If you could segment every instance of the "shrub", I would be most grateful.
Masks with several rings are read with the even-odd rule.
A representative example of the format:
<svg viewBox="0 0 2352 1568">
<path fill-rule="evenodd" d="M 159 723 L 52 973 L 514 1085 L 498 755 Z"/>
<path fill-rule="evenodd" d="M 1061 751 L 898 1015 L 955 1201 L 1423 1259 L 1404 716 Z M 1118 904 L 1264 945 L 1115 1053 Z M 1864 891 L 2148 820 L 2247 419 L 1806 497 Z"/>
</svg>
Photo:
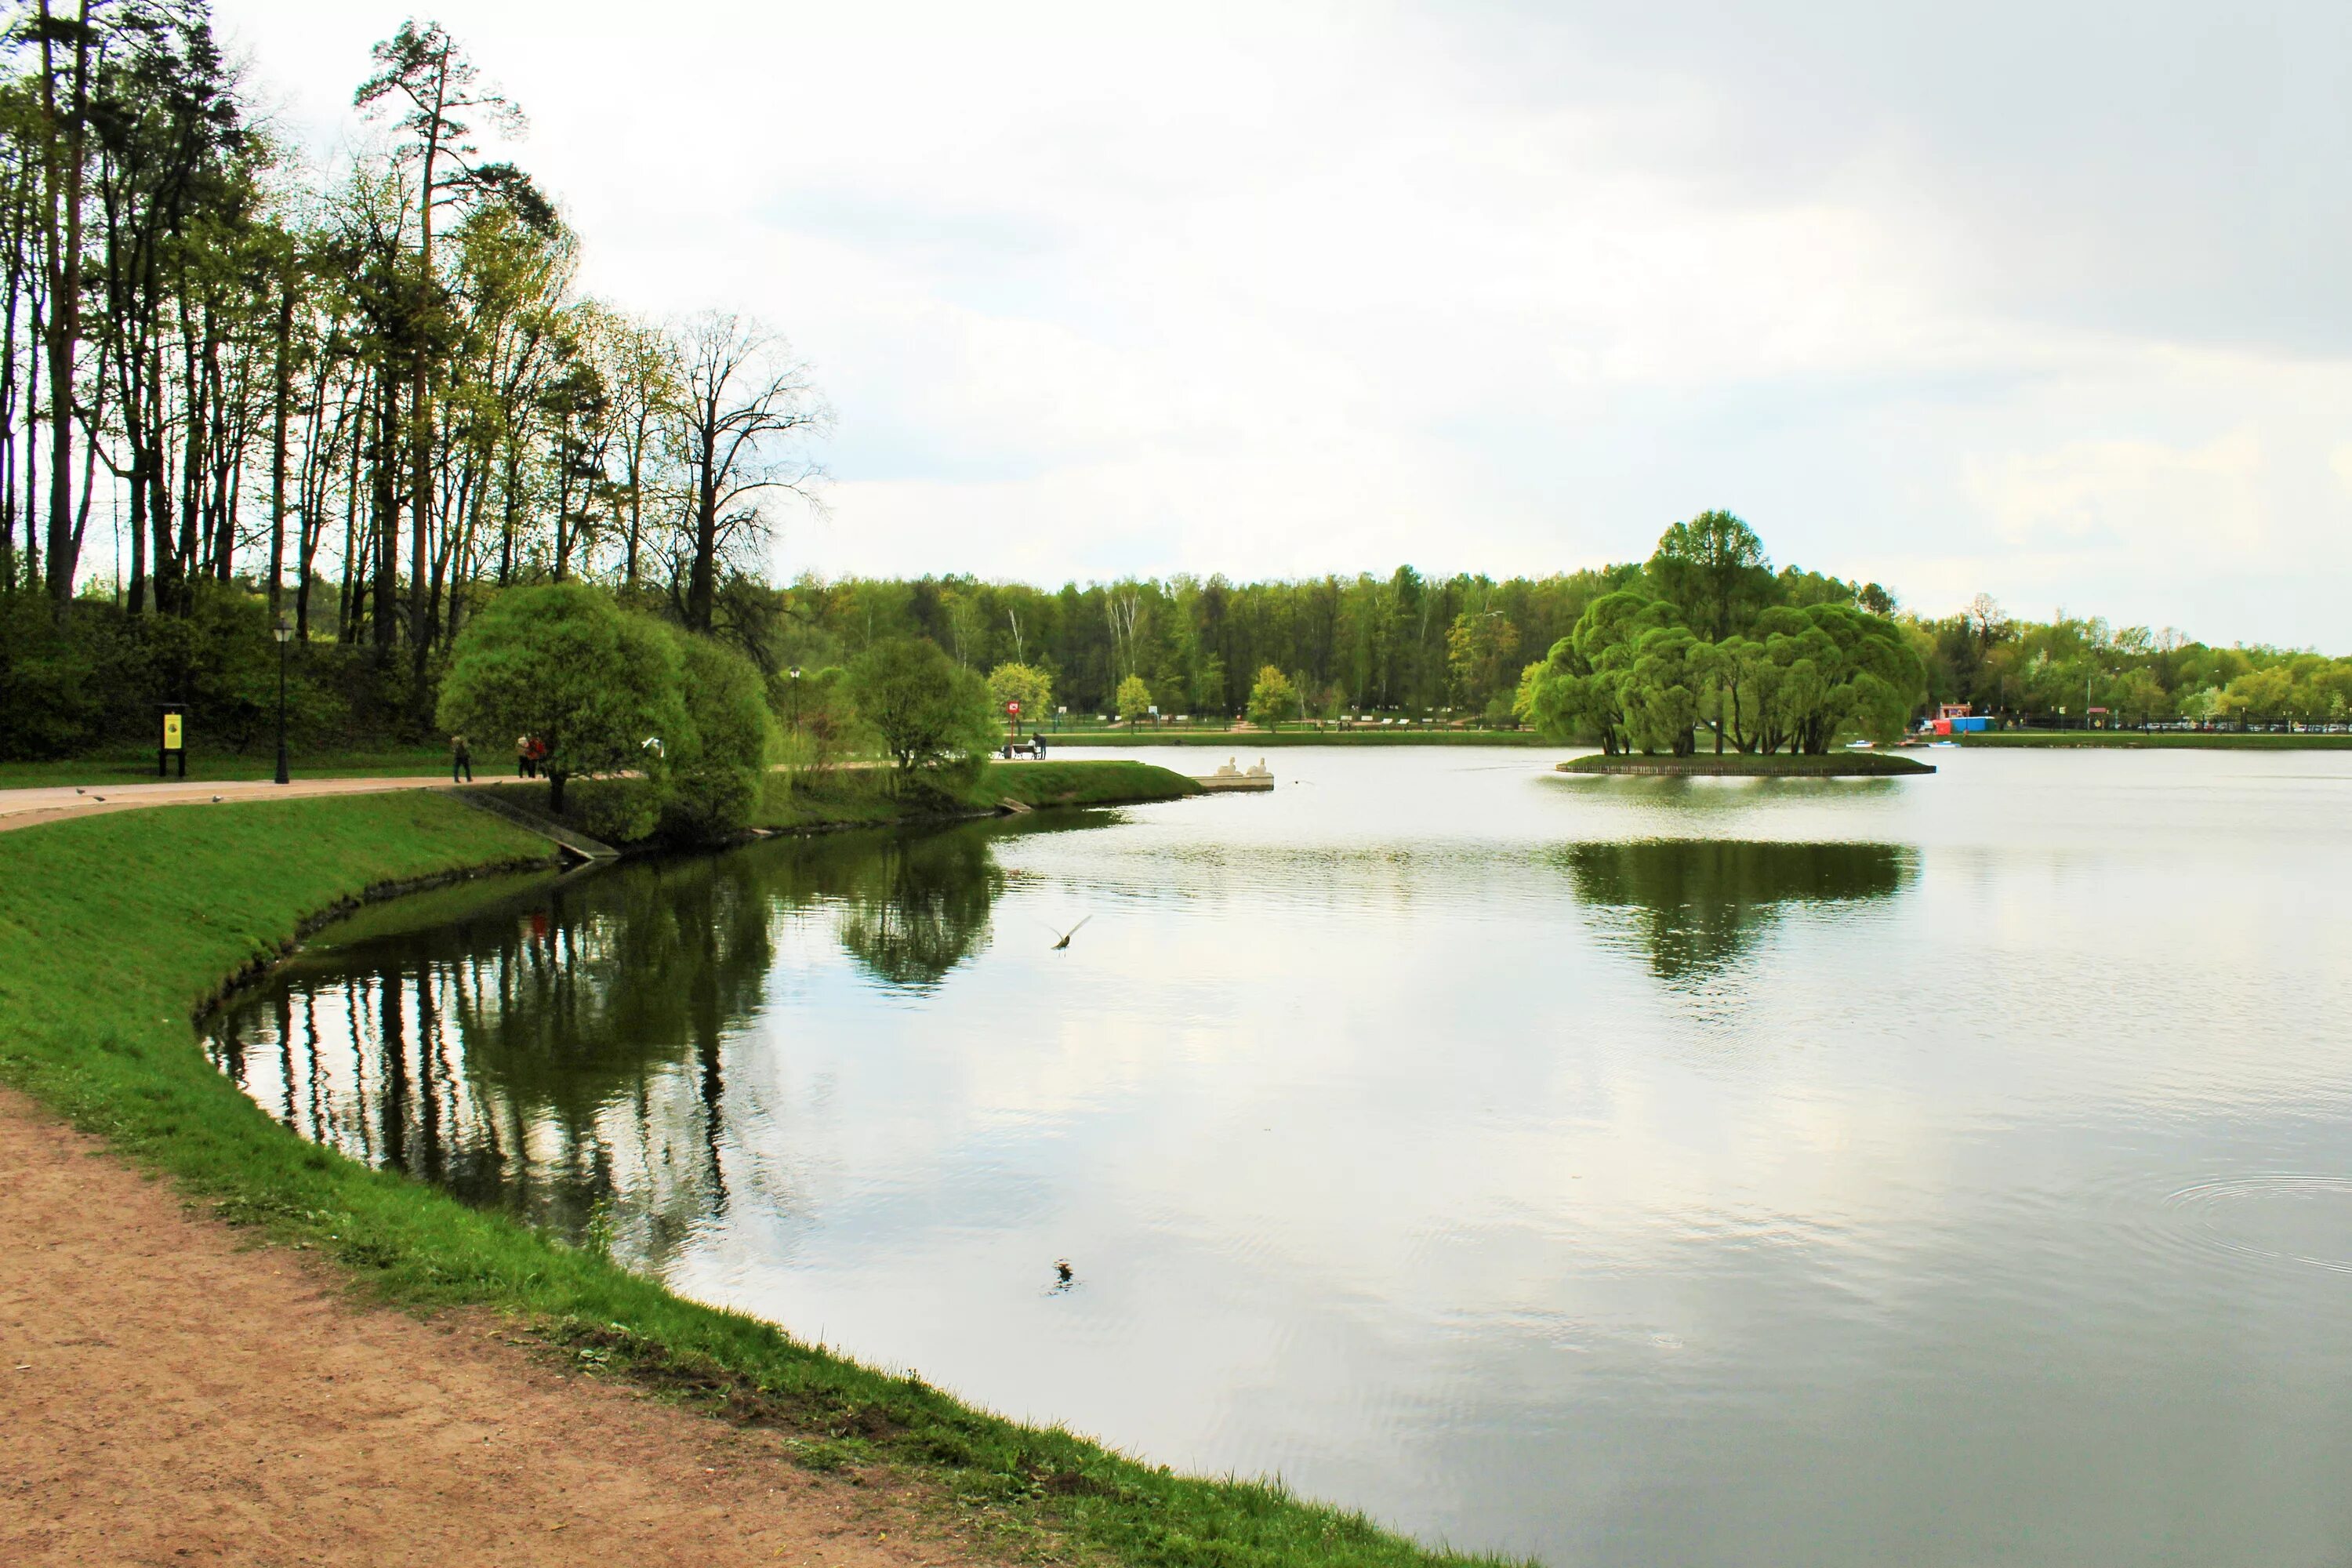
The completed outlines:
<svg viewBox="0 0 2352 1568">
<path fill-rule="evenodd" d="M 978 760 L 995 744 L 996 728 L 986 689 L 975 674 L 956 665 L 929 639 L 890 639 L 877 643 L 850 665 L 847 686 L 861 723 L 872 732 L 903 774 L 919 767 L 934 768 L 961 760 Z"/>
</svg>

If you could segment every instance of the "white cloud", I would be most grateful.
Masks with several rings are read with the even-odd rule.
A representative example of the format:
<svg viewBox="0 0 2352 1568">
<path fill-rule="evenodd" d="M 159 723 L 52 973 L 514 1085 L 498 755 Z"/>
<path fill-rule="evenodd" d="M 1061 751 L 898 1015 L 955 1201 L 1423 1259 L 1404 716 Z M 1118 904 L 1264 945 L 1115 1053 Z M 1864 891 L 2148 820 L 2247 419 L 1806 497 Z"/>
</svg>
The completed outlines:
<svg viewBox="0 0 2352 1568">
<path fill-rule="evenodd" d="M 1665 521 L 1711 504 L 1743 510 L 1782 559 L 1877 578 L 1927 609 L 1984 589 L 2230 637 L 2352 646 L 2352 614 L 2309 571 L 2343 568 L 2352 500 L 2329 476 L 2352 401 L 2352 310 L 2292 259 L 2336 253 L 2334 207 L 2306 200 L 2315 164 L 2351 142 L 2344 101 L 2287 50 L 2183 13 L 2038 27 L 2051 58 L 1990 61 L 1971 29 L 1862 6 L 1833 26 L 1686 6 L 1667 16 L 1442 9 L 709 6 L 652 40 L 636 7 L 472 0 L 442 16 L 534 117 L 520 157 L 560 194 L 586 237 L 586 282 L 625 306 L 657 314 L 721 301 L 778 322 L 813 362 L 838 412 L 832 520 L 792 528 L 782 561 L 843 571 L 963 570 L 1047 579 L 1107 571 L 1549 570 L 1642 553 Z M 221 0 L 222 15 L 300 120 L 326 135 L 397 5 Z M 2082 71 L 2119 49 L 2138 73 L 2086 110 Z M 2315 7 L 2277 24 L 2321 53 L 2344 23 Z M 2241 135 L 2257 112 L 2284 139 Z"/>
</svg>

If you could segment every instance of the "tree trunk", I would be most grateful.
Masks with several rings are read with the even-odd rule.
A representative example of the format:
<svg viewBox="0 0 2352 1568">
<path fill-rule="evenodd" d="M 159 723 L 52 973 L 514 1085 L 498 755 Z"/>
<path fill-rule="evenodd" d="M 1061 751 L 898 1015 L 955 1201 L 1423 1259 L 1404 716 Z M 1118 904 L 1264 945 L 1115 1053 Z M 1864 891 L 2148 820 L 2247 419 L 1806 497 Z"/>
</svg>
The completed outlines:
<svg viewBox="0 0 2352 1568">
<path fill-rule="evenodd" d="M 42 0 L 42 97 L 47 144 L 45 164 L 49 252 L 49 321 L 47 344 L 50 386 L 51 445 L 48 506 L 47 586 L 59 618 L 70 608 L 76 563 L 71 488 L 72 429 L 81 281 L 81 215 L 90 43 L 89 0 L 80 0 L 75 16 L 75 46 L 69 119 L 61 124 L 57 110 L 50 26 L 50 0 Z"/>
<path fill-rule="evenodd" d="M 288 442 L 292 370 L 290 342 L 295 298 L 294 283 L 289 274 L 282 288 L 276 347 L 271 486 L 271 537 L 268 607 L 273 625 L 281 615 L 286 541 Z"/>
<path fill-rule="evenodd" d="M 412 642 L 412 709 L 424 722 L 427 658 L 434 627 L 427 608 L 427 552 L 433 509 L 434 416 L 430 384 L 426 322 L 418 321 L 411 380 L 410 458 L 412 494 L 411 605 L 409 633 Z M 436 167 L 448 83 L 449 56 L 445 47 L 431 121 L 433 128 L 425 141 L 419 193 L 419 286 L 415 309 L 430 314 L 435 285 L 433 236 Z"/>
<path fill-rule="evenodd" d="M 373 467 L 374 510 L 377 535 L 374 582 L 372 596 L 373 640 L 381 659 L 388 663 L 395 637 L 398 552 L 398 526 L 396 482 L 400 449 L 397 425 L 398 392 L 391 377 L 382 380 L 378 397 L 376 458 Z"/>
</svg>

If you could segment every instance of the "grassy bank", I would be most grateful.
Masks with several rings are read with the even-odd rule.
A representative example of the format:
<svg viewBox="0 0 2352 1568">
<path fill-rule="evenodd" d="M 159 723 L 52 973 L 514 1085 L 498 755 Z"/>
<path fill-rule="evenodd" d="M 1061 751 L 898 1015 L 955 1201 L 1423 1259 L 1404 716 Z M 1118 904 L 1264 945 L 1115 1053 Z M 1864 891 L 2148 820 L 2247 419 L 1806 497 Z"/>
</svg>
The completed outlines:
<svg viewBox="0 0 2352 1568">
<path fill-rule="evenodd" d="M 767 827 L 827 826 L 848 824 L 885 824 L 898 820 L 995 809 L 1009 801 L 1030 808 L 1130 805 L 1171 800 L 1202 793 L 1191 777 L 1155 764 L 1131 760 L 988 761 L 976 779 L 900 777 L 885 768 L 835 769 L 824 773 L 773 774 L 753 825 Z"/>
<path fill-rule="evenodd" d="M 490 816 L 438 795 L 407 794 L 160 809 L 67 822 L 0 836 L 0 1076 L 144 1164 L 167 1172 L 224 1218 L 335 1259 L 373 1292 L 414 1308 L 474 1303 L 499 1310 L 585 1369 L 637 1379 L 730 1417 L 784 1428 L 809 1466 L 885 1464 L 915 1479 L 961 1527 L 1008 1552 L 1149 1565 L 1420 1564 L 1466 1561 L 1401 1541 L 1349 1514 L 1297 1501 L 1272 1486 L 1189 1479 L 1128 1459 L 1064 1432 L 1028 1427 L 970 1409 L 917 1380 L 882 1375 L 798 1343 L 772 1325 L 685 1301 L 603 1259 L 297 1139 L 266 1116 L 207 1064 L 188 1019 L 228 976 L 268 957 L 305 921 L 375 886 L 543 858 L 545 845 Z"/>
<path fill-rule="evenodd" d="M 2315 734 L 2179 731 L 1990 731 L 1954 737 L 1965 747 L 2026 749 L 2215 749 L 2267 751 L 2352 749 L 2352 734 Z"/>
<path fill-rule="evenodd" d="M 1268 731 L 1152 728 L 1146 726 L 1134 731 L 1047 731 L 1050 747 L 1221 747 L 1232 752 L 1292 746 L 1421 746 L 1537 747 L 1556 744 L 1527 731 L 1469 731 L 1362 727 L 1318 730 L 1304 727 Z"/>
<path fill-rule="evenodd" d="M 747 826 L 772 831 L 814 831 L 854 826 L 878 826 L 999 811 L 1009 802 L 1029 808 L 1123 805 L 1171 800 L 1202 793 L 1193 779 L 1152 763 L 1104 759 L 1023 763 L 986 762 L 975 776 L 921 773 L 902 777 L 887 767 L 856 765 L 816 773 L 778 771 L 768 775 Z M 582 780 L 569 785 L 563 824 L 625 849 L 633 845 L 629 836 L 610 829 L 616 814 L 604 795 L 642 787 L 628 780 Z M 544 783 L 510 781 L 497 785 L 499 797 L 545 816 L 548 787 Z"/>
<path fill-rule="evenodd" d="M 1597 753 L 1556 764 L 1561 773 L 1660 776 L 1807 777 L 1853 777 L 1933 773 L 1936 768 L 1907 756 L 1879 752 L 1843 752 L 1826 755 L 1705 753 L 1684 757 L 1642 754 L 1612 756 Z"/>
<path fill-rule="evenodd" d="M 128 784 L 158 781 L 155 751 L 112 752 L 57 761 L 0 763 L 0 789 L 61 785 Z M 446 775 L 450 765 L 446 749 L 435 747 L 357 750 L 289 756 L 289 773 L 301 778 Z M 271 779 L 275 773 L 275 744 L 242 752 L 195 751 L 188 756 L 187 776 L 190 781 L 219 782 Z M 496 776 L 501 759 L 476 750 L 476 769 L 486 777 Z M 511 755 L 502 759 L 509 773 L 513 767 Z M 169 778 L 178 778 L 176 764 Z"/>
</svg>

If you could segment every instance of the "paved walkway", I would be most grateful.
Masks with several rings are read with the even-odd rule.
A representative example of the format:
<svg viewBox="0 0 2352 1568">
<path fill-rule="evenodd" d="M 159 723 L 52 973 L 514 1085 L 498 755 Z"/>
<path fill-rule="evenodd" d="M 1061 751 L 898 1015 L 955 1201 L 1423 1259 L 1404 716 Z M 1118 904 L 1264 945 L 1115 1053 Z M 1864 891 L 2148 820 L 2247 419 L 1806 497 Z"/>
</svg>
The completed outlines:
<svg viewBox="0 0 2352 1568">
<path fill-rule="evenodd" d="M 48 786 L 0 790 L 0 831 L 85 816 L 162 805 L 236 802 L 447 787 L 450 781 L 438 773 L 411 776 L 298 779 L 283 786 L 268 781 L 167 782 L 110 785 Z M 485 776 L 483 784 L 499 781 Z"/>
</svg>

